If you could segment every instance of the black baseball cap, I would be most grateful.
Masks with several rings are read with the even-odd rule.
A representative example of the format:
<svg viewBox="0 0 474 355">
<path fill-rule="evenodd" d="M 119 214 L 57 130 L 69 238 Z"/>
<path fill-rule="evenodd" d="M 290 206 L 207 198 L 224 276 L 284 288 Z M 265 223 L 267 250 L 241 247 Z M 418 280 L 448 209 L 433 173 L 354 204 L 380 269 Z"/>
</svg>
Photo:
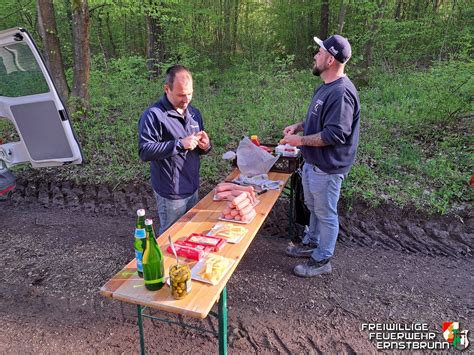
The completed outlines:
<svg viewBox="0 0 474 355">
<path fill-rule="evenodd" d="M 334 56 L 336 60 L 343 64 L 347 63 L 351 56 L 351 47 L 349 41 L 345 38 L 341 36 L 336 34 L 331 36 L 324 41 L 314 36 L 314 41 L 321 47 Z"/>
</svg>

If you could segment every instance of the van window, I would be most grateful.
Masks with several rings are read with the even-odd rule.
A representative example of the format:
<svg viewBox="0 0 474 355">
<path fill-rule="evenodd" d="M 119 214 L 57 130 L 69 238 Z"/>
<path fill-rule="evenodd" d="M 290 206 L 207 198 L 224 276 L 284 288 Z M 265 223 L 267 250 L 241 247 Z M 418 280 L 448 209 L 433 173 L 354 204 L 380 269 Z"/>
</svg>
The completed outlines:
<svg viewBox="0 0 474 355">
<path fill-rule="evenodd" d="M 40 69 L 34 56 L 29 47 L 25 42 L 17 43 L 0 46 L 0 96 L 15 97 L 19 97 L 44 93 L 50 92 L 47 83 Z"/>
</svg>

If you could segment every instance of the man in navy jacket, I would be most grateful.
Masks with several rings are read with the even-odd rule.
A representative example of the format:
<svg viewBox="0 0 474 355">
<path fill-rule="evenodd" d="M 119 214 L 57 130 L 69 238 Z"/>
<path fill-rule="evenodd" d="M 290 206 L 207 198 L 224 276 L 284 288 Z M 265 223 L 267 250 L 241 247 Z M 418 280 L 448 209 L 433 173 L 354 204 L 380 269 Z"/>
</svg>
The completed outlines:
<svg viewBox="0 0 474 355">
<path fill-rule="evenodd" d="M 334 35 L 323 41 L 315 37 L 315 42 L 321 47 L 314 57 L 313 74 L 321 77 L 324 83 L 317 88 L 313 96 L 305 121 L 291 125 L 285 128 L 282 142 L 301 147 L 304 160 L 302 179 L 305 202 L 311 213 L 309 229 L 300 245 L 289 246 L 286 251 L 287 255 L 295 257 L 309 257 L 308 262 L 295 266 L 294 273 L 299 276 L 309 277 L 332 272 L 330 260 L 334 253 L 339 227 L 337 207 L 342 182 L 354 163 L 359 140 L 360 114 L 360 105 L 358 92 L 344 72 L 345 65 L 351 56 L 351 47 L 347 39 L 339 35 Z M 303 132 L 302 136 L 296 133 Z"/>
<path fill-rule="evenodd" d="M 190 105 L 193 93 L 193 84 L 191 71 L 182 65 L 174 65 L 167 70 L 166 81 L 164 88 L 165 93 L 160 100 L 145 110 L 139 121 L 139 156 L 144 161 L 150 161 L 151 169 L 151 180 L 156 199 L 160 224 L 159 234 L 161 234 L 177 220 L 198 202 L 198 196 L 200 161 L 200 156 L 210 151 L 211 147 L 210 140 L 205 130 L 201 114 L 196 108 Z"/>
</svg>

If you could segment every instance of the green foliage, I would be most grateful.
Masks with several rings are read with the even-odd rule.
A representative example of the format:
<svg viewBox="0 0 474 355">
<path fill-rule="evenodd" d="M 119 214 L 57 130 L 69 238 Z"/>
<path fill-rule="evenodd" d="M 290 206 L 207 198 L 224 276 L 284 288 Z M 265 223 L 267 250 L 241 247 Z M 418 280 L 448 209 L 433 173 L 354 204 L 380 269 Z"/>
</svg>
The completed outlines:
<svg viewBox="0 0 474 355">
<path fill-rule="evenodd" d="M 472 198 L 468 182 L 473 169 L 472 154 L 467 147 L 473 130 L 472 123 L 468 116 L 473 113 L 472 94 L 474 86 L 472 65 L 460 62 L 451 62 L 436 65 L 429 70 L 421 72 L 409 72 L 401 74 L 373 73 L 371 88 L 361 91 L 361 100 L 365 107 L 363 112 L 361 146 L 359 153 L 359 162 L 366 166 L 353 169 L 363 183 L 356 186 L 349 182 L 349 187 L 371 192 L 375 198 L 392 200 L 402 205 L 409 203 L 422 207 L 429 207 L 443 213 L 449 210 L 454 201 L 467 201 Z M 367 166 L 377 176 L 378 184 L 367 174 Z"/>
<path fill-rule="evenodd" d="M 343 197 L 349 201 L 361 198 L 375 205 L 385 201 L 392 201 L 402 206 L 409 204 L 445 213 L 455 204 L 473 199 L 468 181 L 474 168 L 472 162 L 472 118 L 472 65 L 460 62 L 447 62 L 422 72 L 412 71 L 400 74 L 385 72 L 371 72 L 370 86 L 360 90 L 362 106 L 361 137 L 357 161 L 343 185 Z M 313 90 L 321 82 L 309 72 L 291 69 L 291 59 L 285 67 L 277 60 L 264 69 L 256 70 L 250 62 L 242 61 L 241 65 L 222 73 L 218 69 L 194 71 L 195 94 L 193 104 L 201 110 L 214 147 L 212 152 L 202 160 L 201 176 L 203 180 L 214 183 L 222 179 L 230 170 L 229 164 L 221 159 L 221 155 L 228 150 L 235 150 L 242 136 L 257 134 L 264 143 L 276 143 L 281 137 L 284 126 L 304 119 Z M 138 160 L 137 123 L 141 112 L 161 95 L 163 79 L 148 82 L 143 57 L 130 57 L 110 62 L 107 70 L 93 71 L 91 78 L 91 107 L 88 119 L 73 122 L 88 161 L 88 165 L 67 167 L 60 172 L 81 181 L 115 183 L 134 180 L 141 181 L 149 178 L 149 165 Z"/>
<path fill-rule="evenodd" d="M 258 134 L 263 142 L 277 142 L 284 126 L 303 119 L 313 91 L 318 83 L 309 71 L 315 47 L 312 37 L 319 32 L 321 1 L 293 0 L 231 0 L 227 1 L 187 0 L 140 1 L 128 0 L 89 0 L 90 16 L 90 46 L 93 60 L 90 81 L 90 102 L 88 108 L 77 112 L 73 122 L 88 161 L 87 165 L 56 170 L 66 178 L 92 182 L 141 181 L 149 177 L 148 165 L 137 160 L 137 122 L 142 111 L 162 94 L 163 80 L 149 81 L 146 69 L 147 17 L 155 19 L 160 26 L 159 39 L 163 56 L 159 68 L 163 70 L 173 63 L 183 63 L 193 70 L 195 82 L 194 104 L 203 112 L 206 126 L 214 145 L 213 151 L 203 159 L 202 174 L 207 181 L 218 181 L 230 168 L 219 158 L 227 149 L 235 149 L 242 135 Z M 472 190 L 467 183 L 473 170 L 472 155 L 473 70 L 472 55 L 474 6 L 472 1 L 344 1 L 330 1 L 329 33 L 336 33 L 341 5 L 347 5 L 343 33 L 352 42 L 353 56 L 346 70 L 356 83 L 361 83 L 362 131 L 358 160 L 344 184 L 343 193 L 346 199 L 364 198 L 374 204 L 388 200 L 404 205 L 411 204 L 446 213 L 455 203 L 472 200 Z M 0 5 L 0 30 L 21 25 L 30 30 L 41 48 L 40 38 L 36 32 L 36 3 L 5 0 Z M 54 1 L 56 19 L 67 76 L 71 84 L 74 61 L 71 14 L 72 0 Z M 19 91 L 16 80 L 1 83 L 2 90 Z M 11 126 L 2 124 L 0 138 L 13 138 Z M 36 86 L 33 79 L 28 83 Z"/>
</svg>

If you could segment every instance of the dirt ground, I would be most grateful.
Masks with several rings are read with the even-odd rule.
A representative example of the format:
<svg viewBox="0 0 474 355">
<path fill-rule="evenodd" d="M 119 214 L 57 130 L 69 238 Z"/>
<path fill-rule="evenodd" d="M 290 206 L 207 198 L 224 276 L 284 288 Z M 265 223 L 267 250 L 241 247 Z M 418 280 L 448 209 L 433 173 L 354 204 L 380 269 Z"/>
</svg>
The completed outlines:
<svg viewBox="0 0 474 355">
<path fill-rule="evenodd" d="M 401 210 L 389 205 L 370 209 L 361 204 L 349 208 L 340 203 L 341 231 L 333 261 L 333 274 L 310 279 L 298 278 L 291 273 L 294 265 L 302 260 L 285 257 L 284 250 L 289 240 L 281 236 L 287 228 L 288 201 L 282 198 L 278 202 L 228 284 L 229 332 L 229 354 L 268 353 L 299 354 L 364 354 L 377 352 L 374 343 L 361 328 L 362 323 L 377 322 L 410 324 L 416 322 L 427 323 L 432 331 L 440 333 L 442 321 L 460 321 L 462 329 L 474 330 L 473 313 L 473 216 L 466 212 L 457 216 L 430 216 L 411 210 Z M 99 288 L 133 257 L 132 238 L 136 207 L 145 207 L 150 215 L 156 213 L 150 186 L 75 186 L 68 183 L 28 183 L 20 180 L 11 200 L 0 202 L 0 241 L 3 265 L 0 274 L 0 353 L 24 354 L 33 353 L 137 353 L 139 349 L 136 307 L 99 296 Z M 148 353 L 217 353 L 217 339 L 212 335 L 155 321 L 144 320 L 146 344 Z M 183 319 L 189 323 L 217 331 L 217 320 L 209 316 L 206 320 Z"/>
</svg>

